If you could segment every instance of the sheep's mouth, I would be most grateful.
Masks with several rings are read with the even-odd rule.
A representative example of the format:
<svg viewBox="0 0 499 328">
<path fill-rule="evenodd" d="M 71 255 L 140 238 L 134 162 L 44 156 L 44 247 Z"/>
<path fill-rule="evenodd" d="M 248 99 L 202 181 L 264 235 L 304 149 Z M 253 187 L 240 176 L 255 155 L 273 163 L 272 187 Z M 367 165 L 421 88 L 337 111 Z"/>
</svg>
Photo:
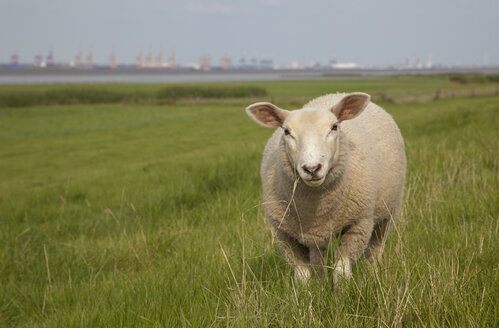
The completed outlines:
<svg viewBox="0 0 499 328">
<path fill-rule="evenodd" d="M 306 185 L 313 187 L 316 187 L 321 186 L 325 179 L 324 175 L 323 177 L 319 177 L 316 176 L 312 177 L 303 178 L 303 176 L 302 179 Z"/>
</svg>

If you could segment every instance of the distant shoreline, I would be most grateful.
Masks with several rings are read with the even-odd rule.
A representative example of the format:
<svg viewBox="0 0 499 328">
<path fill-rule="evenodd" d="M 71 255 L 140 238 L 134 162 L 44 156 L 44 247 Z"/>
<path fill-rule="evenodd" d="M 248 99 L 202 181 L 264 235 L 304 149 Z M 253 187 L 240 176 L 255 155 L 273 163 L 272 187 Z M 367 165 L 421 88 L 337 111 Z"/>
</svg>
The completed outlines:
<svg viewBox="0 0 499 328">
<path fill-rule="evenodd" d="M 371 69 L 367 68 L 345 69 L 290 70 L 223 70 L 201 71 L 182 69 L 171 70 L 163 69 L 147 69 L 125 68 L 111 69 L 107 68 L 89 69 L 76 69 L 53 67 L 55 68 L 25 68 L 21 69 L 11 68 L 0 68 L 0 85 L 31 84 L 52 84 L 61 83 L 65 84 L 88 83 L 183 83 L 206 82 L 235 82 L 301 80 L 340 79 L 385 76 L 446 74 L 457 73 L 499 73 L 499 67 L 440 68 L 428 69 Z"/>
</svg>

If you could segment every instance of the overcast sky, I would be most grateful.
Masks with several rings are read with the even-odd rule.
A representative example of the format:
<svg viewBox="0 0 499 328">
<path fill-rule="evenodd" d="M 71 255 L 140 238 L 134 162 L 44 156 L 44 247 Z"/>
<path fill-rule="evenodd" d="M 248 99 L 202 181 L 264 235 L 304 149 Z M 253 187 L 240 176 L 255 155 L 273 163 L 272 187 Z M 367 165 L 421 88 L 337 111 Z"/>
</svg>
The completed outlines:
<svg viewBox="0 0 499 328">
<path fill-rule="evenodd" d="M 314 60 L 324 64 L 334 55 L 340 62 L 353 61 L 363 65 L 403 64 L 406 58 L 419 58 L 425 63 L 431 55 L 433 63 L 460 65 L 484 64 L 499 65 L 499 0 L 323 0 L 317 1 L 285 0 L 214 0 L 180 1 L 156 0 L 0 0 L 0 62 L 8 62 L 13 51 L 19 52 L 21 62 L 31 62 L 38 51 L 45 56 L 52 47 L 56 61 L 71 61 L 80 49 L 85 54 L 92 48 L 95 63 L 107 63 L 114 47 L 119 63 L 133 63 L 139 51 L 158 53 L 162 49 L 165 59 L 175 48 L 178 63 L 196 62 L 201 54 L 211 55 L 215 65 L 227 50 L 236 64 L 241 56 L 271 57 L 276 64 L 288 64 L 292 61 L 308 63 Z"/>
</svg>

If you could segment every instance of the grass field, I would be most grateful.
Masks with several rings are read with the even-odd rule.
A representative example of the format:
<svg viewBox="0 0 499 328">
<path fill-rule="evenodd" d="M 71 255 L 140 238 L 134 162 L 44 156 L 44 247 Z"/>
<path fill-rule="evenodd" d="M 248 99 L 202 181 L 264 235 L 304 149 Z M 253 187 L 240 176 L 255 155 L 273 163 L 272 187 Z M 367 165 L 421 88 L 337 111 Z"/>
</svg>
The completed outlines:
<svg viewBox="0 0 499 328">
<path fill-rule="evenodd" d="M 408 161 L 408 176 L 403 216 L 388 238 L 386 251 L 377 274 L 363 258 L 354 267 L 353 279 L 341 287 L 333 287 L 330 271 L 324 282 L 303 287 L 294 283 L 292 269 L 279 254 L 262 210 L 259 164 L 263 147 L 272 130 L 259 127 L 244 114 L 245 100 L 240 105 L 219 103 L 162 105 L 134 104 L 105 104 L 0 108 L 0 326 L 39 327 L 254 327 L 425 327 L 499 327 L 499 137 L 499 96 L 490 96 L 401 104 L 383 103 L 399 125 L 405 138 Z M 450 87 L 443 77 L 403 77 L 376 79 L 256 83 L 274 97 L 298 96 L 307 99 L 332 91 L 384 92 Z M 102 85 L 102 89 L 139 90 L 155 93 L 161 85 Z M 0 91 L 41 90 L 48 86 L 5 87 Z M 296 104 L 277 103 L 283 108 L 297 108 Z"/>
</svg>

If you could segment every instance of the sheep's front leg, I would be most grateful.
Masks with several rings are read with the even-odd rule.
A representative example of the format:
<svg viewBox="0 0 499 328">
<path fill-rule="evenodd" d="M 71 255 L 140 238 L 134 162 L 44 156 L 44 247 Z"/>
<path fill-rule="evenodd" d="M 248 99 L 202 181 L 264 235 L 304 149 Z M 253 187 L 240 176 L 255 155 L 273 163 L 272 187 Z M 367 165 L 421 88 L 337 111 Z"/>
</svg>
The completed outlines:
<svg viewBox="0 0 499 328">
<path fill-rule="evenodd" d="M 339 249 L 340 257 L 334 267 L 334 272 L 333 274 L 334 282 L 336 282 L 342 277 L 349 278 L 351 275 L 351 265 L 364 253 L 373 230 L 373 222 L 369 219 L 364 219 L 357 222 L 346 230 L 340 238 Z"/>
<path fill-rule="evenodd" d="M 309 251 L 310 265 L 313 270 L 314 270 L 315 274 L 318 279 L 322 279 L 324 275 L 324 268 L 325 260 L 326 248 L 325 248 L 317 246 L 315 247 L 310 247 Z"/>
<path fill-rule="evenodd" d="M 301 244 L 295 239 L 290 236 L 284 232 L 276 229 L 276 237 L 280 251 L 284 255 L 288 262 L 294 265 L 295 269 L 295 279 L 303 283 L 307 283 L 311 276 L 311 272 L 309 264 L 310 260 L 309 248 Z"/>
</svg>

